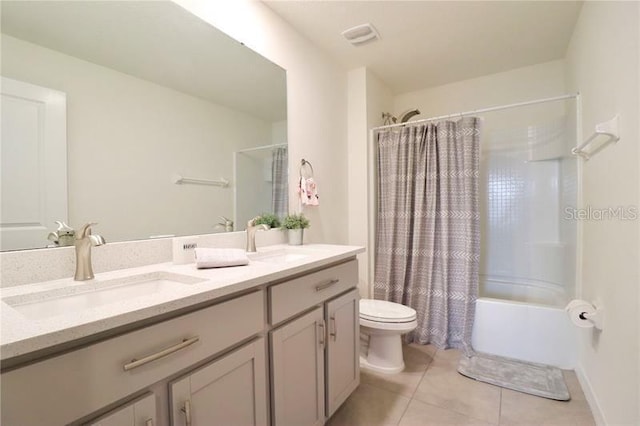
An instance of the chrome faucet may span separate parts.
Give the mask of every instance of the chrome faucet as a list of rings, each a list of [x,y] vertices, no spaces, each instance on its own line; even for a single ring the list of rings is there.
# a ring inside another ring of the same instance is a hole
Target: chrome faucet
[[[258,216],[247,222],[246,237],[247,238],[246,243],[246,252],[256,252],[255,235],[258,230],[268,230],[271,228],[265,224],[256,225],[255,221],[260,217]]]
[[[87,223],[76,233],[74,243],[76,254],[76,268],[74,280],[79,281],[92,280],[94,276],[91,259],[91,246],[98,246],[106,244],[105,239],[99,235],[92,235],[91,228],[96,223]]]

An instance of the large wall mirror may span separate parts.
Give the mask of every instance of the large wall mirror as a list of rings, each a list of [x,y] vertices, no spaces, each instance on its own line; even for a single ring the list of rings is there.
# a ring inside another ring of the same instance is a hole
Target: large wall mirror
[[[95,230],[109,242],[229,231],[221,224],[223,216],[234,221],[236,230],[243,230],[248,219],[262,212],[286,214],[287,196],[286,71],[171,2],[125,1],[84,2],[66,1],[5,1],[1,2],[2,59],[2,197],[0,233],[2,251],[55,245],[47,236],[57,228],[56,220],[65,221],[74,229],[89,221],[99,223]]]

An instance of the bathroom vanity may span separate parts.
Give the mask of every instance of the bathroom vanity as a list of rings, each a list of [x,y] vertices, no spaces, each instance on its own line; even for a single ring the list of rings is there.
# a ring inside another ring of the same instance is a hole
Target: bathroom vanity
[[[322,425],[359,384],[358,276],[356,255],[364,249],[350,246],[312,245],[302,247],[274,246],[258,250],[248,266],[198,271],[194,265],[159,264],[98,274],[90,284],[61,280],[2,289],[2,424],[6,426],[83,424],[90,425],[297,425]],[[124,300],[120,288],[132,292]],[[86,303],[85,310],[72,309]],[[137,287],[144,293],[134,296]]]

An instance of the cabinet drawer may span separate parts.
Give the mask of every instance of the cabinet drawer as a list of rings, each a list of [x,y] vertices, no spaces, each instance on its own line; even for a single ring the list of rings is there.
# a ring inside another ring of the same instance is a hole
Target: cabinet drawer
[[[279,284],[269,287],[270,305],[270,324],[277,324],[305,310],[357,285],[358,281],[358,273],[357,260],[352,260],[345,263],[332,267]]]
[[[263,330],[264,326],[264,291],[258,291],[240,297],[98,343],[28,366],[2,374],[2,424],[13,425],[40,425],[65,424],[88,414],[178,372]],[[64,395],[64,400],[74,403],[62,403],[51,395]],[[148,361],[140,365],[130,364],[134,360]],[[38,410],[33,410],[31,404],[34,400],[38,402]],[[156,359],[155,355],[163,353],[167,355]],[[131,369],[125,370],[125,364]]]

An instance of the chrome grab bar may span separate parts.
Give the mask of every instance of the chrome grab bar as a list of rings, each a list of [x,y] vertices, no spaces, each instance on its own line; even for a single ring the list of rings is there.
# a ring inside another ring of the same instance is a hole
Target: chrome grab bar
[[[316,286],[315,290],[318,292],[328,288],[334,285],[340,281],[339,279],[332,279],[326,283]]]
[[[199,337],[196,337],[185,339],[180,343],[143,358],[138,360],[139,359],[134,359],[129,363],[125,364],[123,367],[125,371],[128,371],[159,359],[178,351],[191,345],[199,341]]]

